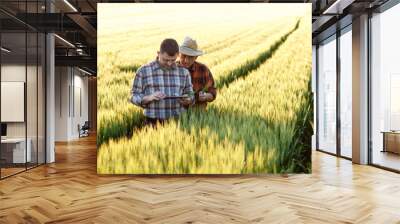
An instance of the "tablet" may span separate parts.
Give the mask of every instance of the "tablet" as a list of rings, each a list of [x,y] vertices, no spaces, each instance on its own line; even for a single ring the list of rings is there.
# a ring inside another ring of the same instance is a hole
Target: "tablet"
[[[171,95],[172,96],[167,96],[163,99],[175,99],[184,98],[188,98],[188,96],[186,95],[177,96]]]

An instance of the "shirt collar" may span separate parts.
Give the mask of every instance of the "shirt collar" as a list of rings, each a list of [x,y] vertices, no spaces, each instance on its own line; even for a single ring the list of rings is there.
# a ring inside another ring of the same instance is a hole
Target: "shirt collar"
[[[195,71],[197,63],[195,60],[194,62],[189,68],[190,71]]]

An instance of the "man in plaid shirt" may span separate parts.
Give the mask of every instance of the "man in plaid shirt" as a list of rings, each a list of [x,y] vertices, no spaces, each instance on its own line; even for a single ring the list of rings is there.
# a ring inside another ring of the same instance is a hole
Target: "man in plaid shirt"
[[[177,117],[185,110],[185,108],[192,104],[194,100],[192,85],[189,71],[183,67],[175,65],[175,62],[178,56],[179,48],[177,42],[173,39],[166,39],[161,43],[160,50],[156,53],[158,54],[157,59],[147,64],[140,67],[137,71],[133,83],[131,93],[131,102],[136,105],[144,108],[144,114],[146,118],[146,123],[154,124],[158,122],[163,123],[166,119]],[[180,98],[183,94],[188,97]]]
[[[202,108],[206,108],[208,102],[212,102],[216,97],[216,90],[214,80],[209,68],[205,65],[196,61],[197,57],[203,54],[203,52],[199,50],[196,41],[189,37],[185,37],[185,38],[182,44],[179,48],[180,53],[179,60],[179,65],[180,65],[188,69],[190,72],[193,88],[195,92],[195,106]]]

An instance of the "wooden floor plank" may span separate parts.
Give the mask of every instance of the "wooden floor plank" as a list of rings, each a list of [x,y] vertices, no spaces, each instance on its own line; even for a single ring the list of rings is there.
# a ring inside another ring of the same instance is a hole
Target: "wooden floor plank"
[[[276,176],[272,175],[220,176],[133,176],[129,175],[113,176],[100,176],[96,174],[96,140],[93,136],[76,141],[56,145],[56,163],[42,166],[0,181],[0,223],[386,223],[400,223],[400,175],[369,166],[354,165],[349,161],[318,152],[313,152],[313,175],[294,175]]]

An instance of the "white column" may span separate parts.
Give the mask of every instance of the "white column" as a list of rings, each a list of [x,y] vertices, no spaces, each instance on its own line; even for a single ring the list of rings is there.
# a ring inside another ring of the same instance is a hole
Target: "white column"
[[[46,35],[46,83],[47,87],[46,92],[46,125],[46,163],[50,163],[55,162],[55,147],[54,143],[55,129],[55,45],[54,34],[50,33]],[[54,11],[54,7],[49,0],[47,2],[47,12],[51,12]]]
[[[352,159],[354,163],[361,164],[368,164],[368,62],[368,15],[364,14],[359,17],[354,19],[353,18],[352,31],[352,65],[353,63],[352,71],[353,75],[352,80],[352,96],[353,94],[352,103]]]

